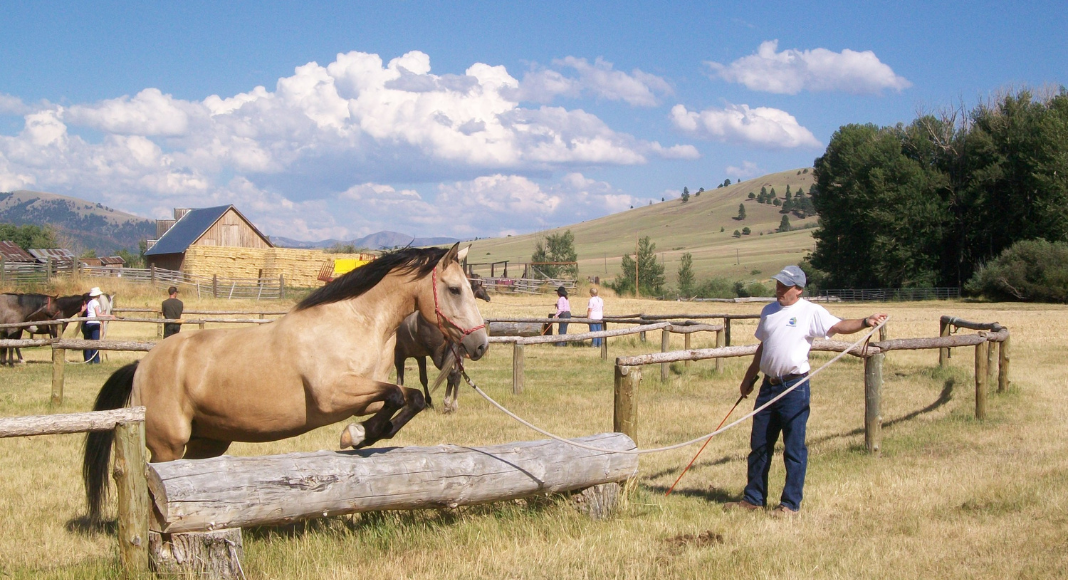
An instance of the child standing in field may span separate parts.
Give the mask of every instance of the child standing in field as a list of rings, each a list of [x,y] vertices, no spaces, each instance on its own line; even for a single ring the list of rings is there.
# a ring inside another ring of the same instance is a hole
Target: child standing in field
[[[604,306],[603,299],[598,296],[598,289],[595,287],[591,287],[589,292],[591,297],[588,302],[587,314],[587,318],[593,320],[603,320],[603,308]],[[589,328],[591,332],[603,330],[603,323],[590,323]],[[593,338],[591,346],[596,347],[600,347],[604,339],[600,338]]]
[[[556,306],[556,313],[554,317],[560,319],[571,319],[571,314],[567,291],[563,286],[559,286],[557,290],[558,298]],[[558,334],[562,335],[566,334],[568,322],[560,322]],[[567,342],[559,342],[554,346],[566,346]]]

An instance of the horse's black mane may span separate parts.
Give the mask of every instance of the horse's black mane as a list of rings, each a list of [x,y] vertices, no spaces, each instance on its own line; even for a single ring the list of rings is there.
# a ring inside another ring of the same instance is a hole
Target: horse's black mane
[[[379,283],[386,275],[395,270],[405,273],[416,272],[419,278],[428,275],[449,250],[441,248],[405,248],[387,253],[365,265],[345,274],[312,293],[298,304],[295,310],[299,311],[319,305],[332,303],[360,296]]]

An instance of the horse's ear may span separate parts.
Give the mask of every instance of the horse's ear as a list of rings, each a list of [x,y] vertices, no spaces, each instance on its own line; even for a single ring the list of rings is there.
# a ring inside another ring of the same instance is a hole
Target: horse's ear
[[[465,260],[471,247],[470,244],[468,247],[464,248],[458,252],[457,257],[458,261],[462,261]]]
[[[457,242],[444,256],[441,261],[442,266],[446,267],[453,262],[458,262],[459,246],[459,242]]]

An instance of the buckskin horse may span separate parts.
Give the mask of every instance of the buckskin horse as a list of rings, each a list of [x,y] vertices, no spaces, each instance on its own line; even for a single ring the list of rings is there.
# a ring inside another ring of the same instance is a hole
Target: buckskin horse
[[[436,368],[441,370],[449,358],[458,356],[456,345],[448,340],[434,324],[428,322],[417,313],[408,315],[397,330],[397,339],[393,355],[398,384],[404,386],[404,363],[409,358],[416,359],[419,372],[419,378],[427,405],[433,407],[430,394],[427,372],[426,357],[431,357]],[[454,366],[450,368],[443,404],[443,412],[449,413],[458,410],[458,393],[460,378],[460,370]],[[476,277],[469,280],[474,297],[489,302],[490,298],[481,279]]]
[[[94,411],[141,405],[146,406],[145,439],[153,462],[221,456],[233,441],[264,442],[290,437],[355,416],[373,415],[368,420],[347,425],[341,432],[341,448],[362,448],[391,437],[426,406],[421,392],[386,382],[391,360],[382,354],[393,347],[398,325],[414,310],[433,323],[475,361],[488,349],[488,334],[460,262],[467,252],[453,248],[404,249],[389,253],[342,276],[309,295],[284,316],[273,323],[238,329],[214,329],[174,335],[159,343],[142,360],[118,369],[104,384],[96,400]],[[88,434],[82,464],[90,519],[97,520],[105,497],[113,431]]]

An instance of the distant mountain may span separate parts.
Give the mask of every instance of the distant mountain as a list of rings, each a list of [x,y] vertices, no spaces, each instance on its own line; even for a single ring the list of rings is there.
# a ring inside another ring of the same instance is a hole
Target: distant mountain
[[[0,223],[12,223],[18,225],[52,226],[63,245],[75,246],[67,249],[78,251],[93,249],[100,255],[111,255],[122,248],[137,253],[139,241],[156,237],[156,221],[112,209],[102,205],[71,197],[42,192],[20,190],[12,192],[0,192]]]
[[[271,236],[271,242],[278,246],[292,248],[329,248],[339,244],[351,244],[358,248],[378,250],[409,246],[417,247],[450,244],[460,241],[454,238],[442,237],[433,237],[417,238],[406,234],[387,231],[382,231],[351,241],[344,241],[332,239],[314,242],[300,241],[278,236]]]

